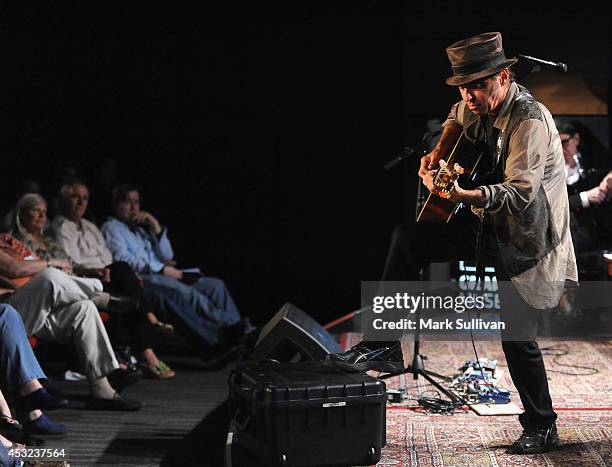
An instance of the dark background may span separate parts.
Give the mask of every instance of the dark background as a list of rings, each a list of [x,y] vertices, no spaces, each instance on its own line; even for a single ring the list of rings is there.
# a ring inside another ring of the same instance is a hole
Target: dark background
[[[179,262],[186,266],[201,265],[206,273],[224,278],[243,312],[262,324],[288,300],[324,323],[359,307],[360,281],[379,279],[392,226],[413,213],[414,163],[387,173],[381,168],[407,145],[416,146],[425,132],[427,119],[443,117],[459,93],[443,84],[450,71],[444,50],[451,42],[485,31],[501,30],[508,57],[520,53],[563,61],[584,78],[590,90],[607,103],[609,66],[610,10],[565,9],[537,3],[482,6],[453,2],[352,1],[348,2],[225,2],[137,3],[81,2],[73,4],[52,2],[2,7],[3,75],[6,80],[0,182],[2,212],[11,206],[18,181],[28,177],[39,180],[48,199],[56,195],[66,166],[73,166],[92,189],[92,207],[100,214],[108,202],[107,187],[114,181],[134,181],[142,187],[143,208],[154,213],[169,229]]]

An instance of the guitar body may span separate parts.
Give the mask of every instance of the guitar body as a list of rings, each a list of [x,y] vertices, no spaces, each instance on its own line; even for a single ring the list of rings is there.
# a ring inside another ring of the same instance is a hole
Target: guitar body
[[[482,149],[467,139],[463,132],[448,156],[443,158],[450,170],[439,168],[434,178],[434,183],[440,189],[450,192],[453,188],[454,181],[458,179],[462,188],[468,189],[473,188],[477,172],[483,153]],[[421,182],[420,193],[427,193],[417,199],[417,221],[435,219],[448,222],[456,212],[463,206],[431,192]],[[464,171],[460,174],[450,171],[454,164],[458,164]]]

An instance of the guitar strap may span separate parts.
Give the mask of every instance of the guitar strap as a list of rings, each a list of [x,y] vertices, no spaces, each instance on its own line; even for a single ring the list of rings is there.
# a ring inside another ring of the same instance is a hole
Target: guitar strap
[[[494,131],[492,120],[487,114],[483,118],[484,122],[486,145],[488,152],[492,165],[495,165],[495,141],[496,139],[493,134],[493,129]]]
[[[493,125],[493,118],[487,115],[485,118],[485,133],[486,145],[490,159],[491,163],[491,167],[496,167],[499,161],[499,155],[501,151],[498,140],[499,138],[500,130]]]
[[[484,163],[480,166],[482,171],[478,176],[481,184],[492,184],[501,182],[499,167],[499,157],[501,150],[499,138],[501,131],[493,126],[493,119],[486,115],[480,118],[480,122],[482,129],[481,135],[484,136],[484,140],[483,149],[486,154],[483,158]]]
[[[486,172],[479,175],[481,182],[489,184],[498,182],[499,174],[499,160],[500,148],[498,148],[500,130],[494,127],[494,118],[488,115],[481,117],[481,123],[485,140],[484,145],[487,155]],[[483,214],[479,219],[478,227],[475,246],[475,263],[477,287],[481,287],[484,282],[485,272],[485,265],[482,248],[483,238],[485,227],[485,219]]]

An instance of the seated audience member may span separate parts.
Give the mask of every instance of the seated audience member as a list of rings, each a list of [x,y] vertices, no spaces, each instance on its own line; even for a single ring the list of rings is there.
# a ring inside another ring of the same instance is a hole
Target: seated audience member
[[[20,242],[7,234],[1,234],[0,239],[0,297],[18,311],[24,323],[27,335],[35,335],[41,339],[63,343],[72,343],[77,357],[81,363],[90,385],[90,397],[87,403],[88,408],[104,410],[140,410],[140,403],[123,397],[110,385],[109,376],[118,389],[134,382],[134,374],[120,369],[96,306],[108,306],[108,294],[102,293],[102,283],[97,279],[74,277],[63,272],[72,270],[71,264],[64,260],[53,259],[47,260],[39,259]]]
[[[166,263],[173,259],[173,249],[166,230],[152,214],[140,209],[140,194],[138,189],[131,185],[122,185],[113,190],[114,217],[110,217],[101,228],[109,247],[116,261],[124,261],[131,265],[133,269],[143,277],[145,293],[152,294],[158,298],[160,306],[177,315],[181,323],[185,325],[189,335],[207,354],[210,364],[223,363],[243,341],[247,327],[241,318],[237,308],[225,285],[221,280],[210,277],[202,277],[190,285],[182,282],[184,272]]]
[[[64,432],[63,426],[50,420],[47,416],[43,414],[41,410],[52,410],[67,407],[69,401],[51,395],[42,386],[39,380],[46,377],[35,356],[28,341],[23,323],[19,315],[14,308],[6,304],[0,304],[0,387],[15,403],[22,418],[23,426],[13,419],[8,405],[0,391],[0,441],[6,447],[10,446],[9,440],[16,442],[25,439],[24,434],[60,434]]]
[[[604,248],[609,242],[609,237],[612,233],[609,229],[609,218],[612,214],[612,206],[608,203],[612,197],[612,193],[608,184],[612,185],[612,170],[601,179],[606,170],[597,170],[588,165],[588,155],[583,155],[581,151],[581,135],[572,123],[559,120],[556,121],[562,145],[566,166],[566,178],[571,216],[571,232],[576,254]]]
[[[141,366],[148,375],[163,379],[171,378],[175,374],[164,362],[160,361],[152,348],[144,343],[140,333],[141,327],[150,315],[156,317],[151,313],[144,312],[144,300],[140,283],[127,263],[99,264],[101,260],[94,264],[91,260],[84,264],[74,260],[65,251],[62,244],[45,235],[43,229],[47,222],[46,212],[47,206],[44,198],[36,194],[28,194],[21,198],[17,205],[13,234],[19,240],[40,259],[59,259],[69,261],[73,268],[72,272],[79,276],[93,277],[101,280],[104,291],[110,293],[112,298],[118,293],[135,299],[121,305],[128,308],[128,312],[118,314],[111,319],[111,328],[116,331],[111,335],[123,345],[133,342],[140,356]],[[54,224],[65,232],[68,224],[75,224],[63,217]],[[106,259],[110,258],[110,253],[106,251]],[[83,220],[81,226],[88,222]]]
[[[24,195],[30,193],[40,193],[41,189],[40,184],[34,180],[28,179],[22,181],[16,191],[17,195],[15,199],[15,203]],[[2,221],[1,232],[9,232],[11,231],[15,213],[15,205],[13,205],[7,212],[2,215]]]

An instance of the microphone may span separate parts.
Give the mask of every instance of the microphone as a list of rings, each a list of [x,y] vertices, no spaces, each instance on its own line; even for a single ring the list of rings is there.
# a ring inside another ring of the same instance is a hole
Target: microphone
[[[565,63],[559,62],[555,62],[549,61],[526,55],[519,54],[518,57],[522,58],[527,61],[541,66],[551,68],[559,72],[567,73],[568,67]]]
[[[416,152],[415,150],[407,146],[403,148],[403,154],[393,159],[384,165],[384,170],[388,171],[389,170],[401,163],[405,158],[413,155],[417,153]]]

